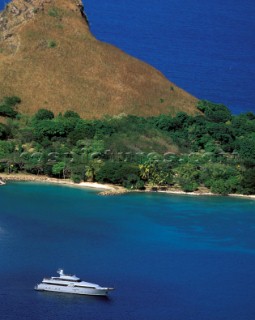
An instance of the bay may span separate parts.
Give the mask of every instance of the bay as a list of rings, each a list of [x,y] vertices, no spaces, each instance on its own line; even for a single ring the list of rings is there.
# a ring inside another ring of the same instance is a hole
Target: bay
[[[218,320],[225,319],[240,320],[253,319],[255,315],[254,297],[255,287],[254,269],[255,265],[255,208],[253,200],[224,197],[209,197],[181,196],[152,193],[132,193],[120,196],[104,197],[99,195],[93,190],[43,184],[25,183],[10,183],[0,189],[0,310],[1,318],[7,320],[24,319],[174,319]],[[86,280],[115,288],[108,299],[37,292],[33,290],[34,285],[41,281],[44,276],[53,276],[60,266],[68,273],[75,273]]]
[[[99,197],[95,191],[48,185],[43,185],[12,183],[0,189],[0,309],[1,319],[11,320],[16,319],[146,319],[247,320],[254,319],[255,265],[255,203],[249,200],[220,197],[204,197],[174,196],[158,194],[131,194],[115,197]],[[228,105],[234,113],[254,111],[255,35],[254,4],[251,0],[218,1],[159,1],[88,0],[83,2],[91,24],[91,29],[98,39],[111,43],[132,55],[149,63],[163,72],[173,82],[196,96]],[[33,287],[45,276],[52,276],[59,267],[93,282],[116,287],[108,299],[34,292]],[[0,0],[0,9],[6,2]]]

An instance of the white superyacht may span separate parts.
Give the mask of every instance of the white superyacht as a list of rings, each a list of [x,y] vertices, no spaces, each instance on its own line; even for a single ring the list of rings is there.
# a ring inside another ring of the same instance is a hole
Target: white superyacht
[[[86,295],[105,296],[114,288],[102,287],[96,284],[83,281],[79,278],[74,275],[68,275],[64,274],[64,270],[60,268],[57,272],[60,276],[58,277],[44,278],[40,284],[36,285],[34,289],[40,291],[47,291],[56,292],[69,293]]]

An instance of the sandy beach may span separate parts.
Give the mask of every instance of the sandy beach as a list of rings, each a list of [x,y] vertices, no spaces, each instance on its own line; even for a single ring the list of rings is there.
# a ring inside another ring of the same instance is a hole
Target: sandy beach
[[[122,194],[130,191],[121,186],[117,186],[112,184],[102,184],[95,182],[87,182],[75,183],[69,179],[62,179],[52,178],[47,176],[41,175],[35,175],[23,173],[11,174],[1,173],[0,178],[4,181],[26,181],[44,183],[50,183],[82,188],[90,188],[97,189],[101,195],[113,195]],[[217,194],[211,193],[209,190],[201,188],[200,190],[192,192],[185,192],[181,190],[171,187],[166,190],[159,190],[154,191],[148,188],[144,191],[136,190],[132,190],[132,192],[149,192],[181,195],[202,196],[220,196]],[[230,194],[226,196],[245,198],[255,200],[255,195]]]
[[[110,193],[120,193],[125,191],[125,188],[108,184],[102,184],[94,182],[88,182],[74,183],[72,180],[68,179],[62,179],[52,178],[47,176],[41,175],[36,175],[21,173],[16,174],[14,173],[10,174],[2,173],[0,174],[0,178],[4,181],[23,181],[45,183],[49,183],[65,185],[75,187],[88,188],[92,188],[97,189],[102,192],[104,191],[108,191]]]

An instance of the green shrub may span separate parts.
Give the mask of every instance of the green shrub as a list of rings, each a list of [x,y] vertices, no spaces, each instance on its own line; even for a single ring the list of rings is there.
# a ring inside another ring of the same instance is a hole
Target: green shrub
[[[7,138],[10,132],[9,128],[5,125],[1,123],[0,124],[0,140],[3,140]]]
[[[218,194],[225,195],[229,194],[231,191],[228,187],[226,183],[225,184],[225,180],[221,179],[217,180],[212,181],[211,186],[211,192]]]
[[[64,117],[67,118],[78,118],[79,120],[80,116],[78,113],[71,110],[67,110],[64,114]]]
[[[139,175],[139,169],[135,165],[128,163],[124,163],[116,161],[117,162],[110,161],[106,161],[96,174],[96,180],[101,182],[119,184],[125,184],[125,183],[129,185],[135,181],[136,182],[140,180]]]
[[[21,101],[21,99],[19,97],[15,96],[7,96],[9,97],[4,97],[4,98],[0,104],[0,116],[8,117],[11,118],[15,118],[18,114],[18,113],[15,109],[16,105],[20,103]]]
[[[51,7],[48,11],[49,16],[56,18],[61,18],[62,15],[61,10],[55,7]]]
[[[204,100],[200,100],[197,105],[197,108],[204,113],[206,117],[209,121],[216,122],[224,122],[224,123],[230,120],[232,116],[230,111],[226,106],[222,104],[218,104]]]
[[[71,177],[71,179],[73,182],[78,184],[79,183],[82,181],[81,176],[77,174],[73,174]]]
[[[0,139],[0,157],[3,158],[7,156],[8,155],[13,153],[15,149],[15,144],[13,142],[5,141],[1,141]]]
[[[236,142],[237,151],[238,151],[240,157],[247,167],[251,167],[255,166],[255,134],[253,134],[245,137],[243,137]]]
[[[56,27],[57,28],[61,30],[64,28],[62,24],[57,24]]]
[[[21,99],[17,96],[7,96],[9,97],[5,97],[3,101],[3,103],[10,106],[14,106],[20,103],[21,103]]]
[[[11,106],[5,105],[6,104],[1,104],[0,107],[0,116],[12,118],[15,118],[17,116],[18,112]]]
[[[48,48],[54,48],[58,45],[57,44],[55,40],[48,40],[48,45],[47,43]]]
[[[144,190],[145,188],[144,180],[143,182],[138,175],[134,174],[129,174],[125,180],[123,182],[123,186],[128,189],[135,189]]]
[[[91,139],[94,137],[95,133],[95,128],[89,121],[79,120],[78,121],[74,130],[70,133],[69,137],[72,143],[74,144],[79,140],[87,139]]]
[[[197,185],[199,184],[193,181],[188,180],[190,179],[180,179],[180,183],[181,189],[185,192],[193,192],[197,190],[199,185]]]
[[[47,109],[39,109],[35,115],[34,118],[37,120],[50,120],[54,118],[54,113],[51,111]]]
[[[243,187],[245,195],[246,194],[255,194],[255,168],[253,167],[254,168],[247,169],[244,173],[241,185]]]

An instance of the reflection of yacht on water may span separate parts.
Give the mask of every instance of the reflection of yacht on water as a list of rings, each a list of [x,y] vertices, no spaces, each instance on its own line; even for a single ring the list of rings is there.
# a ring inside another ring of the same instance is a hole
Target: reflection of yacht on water
[[[65,275],[63,270],[59,269],[57,272],[61,276],[57,277],[45,278],[41,281],[43,282],[35,286],[35,290],[42,291],[47,291],[67,293],[90,295],[103,296],[107,295],[109,291],[113,290],[113,288],[103,287],[99,286],[99,285],[83,281],[74,275]]]
[[[7,184],[2,180],[2,179],[0,176],[0,186],[3,185]]]

